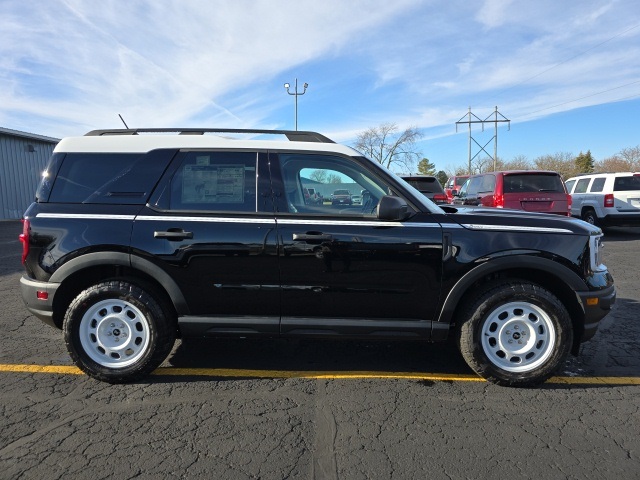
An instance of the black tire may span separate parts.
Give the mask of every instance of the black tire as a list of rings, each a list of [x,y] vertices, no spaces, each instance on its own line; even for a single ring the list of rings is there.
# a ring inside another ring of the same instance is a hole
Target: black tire
[[[490,382],[503,386],[530,387],[546,381],[565,360],[571,348],[573,337],[572,324],[567,310],[555,295],[538,285],[524,281],[510,281],[487,285],[464,305],[458,328],[458,345],[463,358],[476,373]]]
[[[594,210],[592,209],[586,209],[582,212],[581,219],[595,226],[598,226],[598,219],[596,214]]]
[[[171,351],[176,337],[176,321],[170,310],[147,289],[126,281],[113,280],[94,285],[80,293],[69,306],[64,319],[63,328],[67,349],[74,363],[84,372],[95,379],[111,383],[123,383],[136,381],[142,379],[159,366]]]

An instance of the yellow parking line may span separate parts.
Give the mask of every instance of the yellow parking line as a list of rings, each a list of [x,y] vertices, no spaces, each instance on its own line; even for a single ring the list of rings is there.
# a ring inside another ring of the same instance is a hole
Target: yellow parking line
[[[162,367],[153,372],[153,375],[176,376],[196,376],[226,378],[292,378],[315,379],[396,379],[432,381],[473,382],[483,382],[486,380],[474,375],[448,374],[442,374],[411,372],[350,371],[345,372],[325,371],[258,370],[244,369],[188,368]],[[549,379],[546,383],[553,384],[598,385],[640,385],[640,377],[565,377],[557,376]],[[65,374],[80,375],[84,373],[75,366],[58,366],[7,364],[0,364],[0,372]]]
[[[153,374],[158,375],[167,375],[186,376],[190,375],[199,376],[252,378],[294,378],[317,379],[364,379],[368,378],[425,380],[438,381],[485,381],[481,378],[473,375],[436,374],[413,372],[387,372],[365,371],[342,371],[338,372],[324,371],[300,371],[278,370],[256,370],[234,369],[187,369],[170,367],[157,369]]]
[[[36,373],[72,374],[84,374],[81,370],[76,367],[68,366],[56,366],[34,365],[4,364],[0,364],[0,372]]]

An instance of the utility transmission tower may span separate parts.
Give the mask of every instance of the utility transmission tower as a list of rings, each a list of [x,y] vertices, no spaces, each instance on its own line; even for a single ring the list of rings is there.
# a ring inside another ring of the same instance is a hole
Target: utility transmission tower
[[[469,111],[456,123],[456,133],[459,124],[468,124],[469,135],[468,166],[469,174],[472,174],[472,170],[471,166],[472,160],[476,158],[483,151],[487,156],[493,160],[493,171],[496,171],[497,153],[498,123],[502,123],[507,122],[510,130],[510,120],[508,119],[498,112],[498,108],[496,105],[495,111],[483,120],[481,119],[471,112],[471,107],[469,107]],[[494,136],[483,146],[472,137],[472,124],[481,124],[483,132],[485,123],[494,123]],[[493,156],[488,153],[485,148],[493,141],[494,143],[494,152]],[[474,142],[479,148],[478,152],[472,157],[472,142]]]

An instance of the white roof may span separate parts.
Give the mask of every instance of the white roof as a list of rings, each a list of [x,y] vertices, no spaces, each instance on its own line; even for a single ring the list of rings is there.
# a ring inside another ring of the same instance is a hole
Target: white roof
[[[361,155],[350,147],[334,143],[252,139],[240,139],[208,134],[202,135],[144,134],[142,135],[115,135],[68,137],[61,140],[56,147],[54,152],[102,153],[106,152],[131,153],[146,152],[157,149],[167,149],[171,148],[184,149],[215,149],[222,148],[229,149],[286,150],[325,152],[333,152],[348,155]]]

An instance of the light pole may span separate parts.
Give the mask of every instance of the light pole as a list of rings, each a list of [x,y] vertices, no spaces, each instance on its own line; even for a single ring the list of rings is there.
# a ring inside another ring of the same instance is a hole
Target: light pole
[[[295,82],[295,88],[293,93],[289,91],[290,84],[285,82],[284,87],[289,95],[293,95],[295,99],[295,129],[297,132],[298,128],[298,96],[304,95],[308,86],[308,83],[304,83],[302,92],[298,92],[298,80],[296,77]]]

